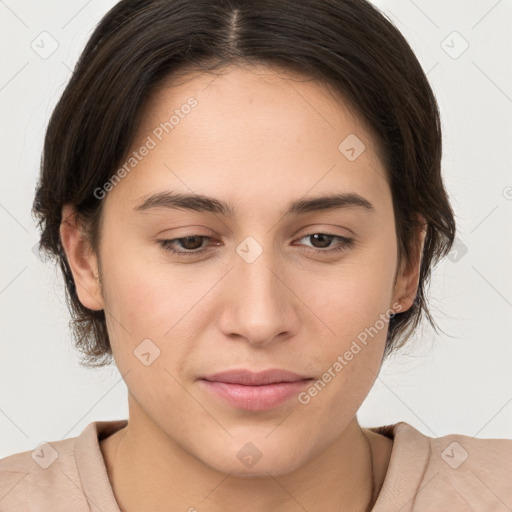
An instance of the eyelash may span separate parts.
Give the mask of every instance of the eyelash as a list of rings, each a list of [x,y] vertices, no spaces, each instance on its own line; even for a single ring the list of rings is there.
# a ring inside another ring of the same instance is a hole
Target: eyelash
[[[189,256],[202,254],[208,250],[204,248],[198,250],[182,251],[171,248],[173,243],[188,238],[194,238],[196,237],[204,239],[211,239],[211,237],[200,235],[190,235],[188,236],[172,239],[159,240],[158,242],[162,248],[166,251],[179,256],[184,255]],[[329,233],[319,232],[303,236],[298,240],[305,238],[311,237],[317,234],[325,235],[340,240],[339,244],[335,248],[322,250],[314,248],[310,249],[314,252],[331,254],[334,253],[338,253],[344,250],[349,249],[354,245],[354,239]]]

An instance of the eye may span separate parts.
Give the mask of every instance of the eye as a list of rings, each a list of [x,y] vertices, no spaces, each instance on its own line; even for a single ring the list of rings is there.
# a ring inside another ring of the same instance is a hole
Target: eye
[[[202,246],[202,241],[205,239],[210,239],[211,237],[199,235],[192,235],[188,236],[174,239],[163,240],[159,240],[159,243],[165,250],[175,254],[182,255],[186,255],[199,254],[203,253],[207,249],[202,248],[198,251],[197,248]],[[185,250],[175,249],[176,244],[180,244]]]
[[[163,249],[174,254],[188,256],[202,254],[209,249],[202,244],[206,240],[211,240],[211,237],[200,235],[191,235],[174,239],[160,240],[158,242]],[[353,246],[355,240],[343,236],[327,233],[313,233],[302,237],[298,240],[308,239],[312,239],[314,244],[318,247],[312,246],[312,251],[320,253],[335,253],[348,249]],[[331,241],[338,239],[338,243],[333,247]]]
[[[338,235],[327,233],[314,233],[302,237],[298,240],[308,239],[308,238],[313,240],[315,244],[319,244],[320,248],[313,246],[317,253],[318,252],[328,253],[335,252],[340,252],[353,246],[354,240],[350,238]],[[334,247],[330,246],[330,242],[334,239],[338,239],[338,243]],[[329,248],[325,249],[326,245]]]

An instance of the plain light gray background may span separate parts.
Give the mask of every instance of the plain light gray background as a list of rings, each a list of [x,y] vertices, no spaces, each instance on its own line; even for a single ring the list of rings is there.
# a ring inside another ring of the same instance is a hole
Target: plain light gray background
[[[512,277],[510,272],[512,257],[512,155],[512,81],[511,62],[512,4],[511,0],[452,1],[379,0],[375,4],[386,13],[408,40],[427,74],[440,105],[444,134],[443,171],[458,223],[456,250],[435,269],[431,289],[432,311],[442,329],[451,336],[436,335],[427,327],[398,356],[386,362],[375,385],[357,416],[364,427],[406,421],[433,438],[451,433],[482,437],[512,437]],[[32,250],[39,236],[30,214],[46,124],[85,43],[100,19],[115,2],[0,0],[0,39],[3,62],[0,72],[0,92],[2,157],[0,197],[1,256],[0,277],[1,352],[0,357],[0,457],[35,448],[39,443],[78,435],[91,421],[127,418],[126,387],[115,367],[97,371],[81,369],[72,345],[62,280],[57,270],[39,259]]]

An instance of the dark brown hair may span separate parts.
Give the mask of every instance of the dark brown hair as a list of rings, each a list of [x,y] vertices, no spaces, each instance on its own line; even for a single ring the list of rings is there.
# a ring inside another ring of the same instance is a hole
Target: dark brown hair
[[[98,254],[102,201],[92,192],[112,178],[130,148],[150,93],[167,78],[184,70],[210,72],[228,65],[261,64],[295,72],[320,81],[334,89],[371,132],[387,172],[393,198],[399,257],[410,258],[420,213],[427,223],[418,290],[413,307],[390,318],[385,356],[406,342],[424,314],[437,331],[427,305],[426,291],[432,267],[449,252],[455,236],[455,220],[441,176],[442,137],[438,105],[424,72],[406,40],[389,19],[366,0],[122,0],[105,15],[90,38],[51,117],[45,137],[40,176],[33,207],[41,228],[40,248],[57,259],[63,272],[76,346],[83,356],[81,364],[90,367],[101,366],[112,361],[104,310],[92,311],[81,304],[60,238],[61,211],[64,204],[73,204],[89,235],[90,247]]]

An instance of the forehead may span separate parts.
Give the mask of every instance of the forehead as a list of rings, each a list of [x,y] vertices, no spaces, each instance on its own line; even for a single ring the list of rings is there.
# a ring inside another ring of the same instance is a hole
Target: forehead
[[[152,192],[167,190],[202,193],[227,198],[226,194],[232,193],[232,203],[265,197],[285,202],[307,194],[336,190],[366,192],[377,199],[389,190],[385,171],[378,156],[376,144],[361,121],[328,86],[308,77],[264,66],[247,68],[231,67],[215,73],[189,72],[171,76],[152,93],[144,106],[142,118],[130,152],[140,153],[143,146],[152,147],[143,157],[139,156],[121,181],[107,196],[122,196],[124,203],[136,207],[140,198]]]

